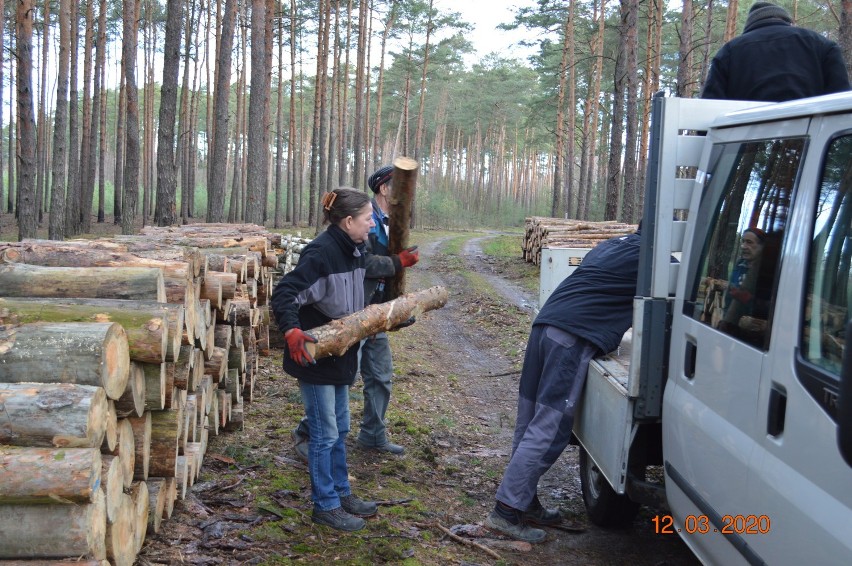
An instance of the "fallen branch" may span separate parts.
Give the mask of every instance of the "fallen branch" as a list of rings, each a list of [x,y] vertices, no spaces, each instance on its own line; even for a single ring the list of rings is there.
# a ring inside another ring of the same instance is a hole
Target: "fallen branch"
[[[375,505],[389,506],[405,504],[413,501],[413,498],[405,498],[401,499],[383,500],[374,501]]]
[[[497,553],[491,549],[475,542],[471,540],[460,537],[454,534],[448,529],[436,522],[430,523],[422,523],[417,522],[412,523],[419,528],[434,528],[439,530],[448,536],[453,540],[462,544],[474,547],[484,552],[496,560],[502,560],[502,557]]]
[[[424,312],[443,307],[448,299],[448,293],[445,287],[437,286],[404,295],[392,301],[378,304],[372,304],[359,311],[316,328],[311,329],[307,332],[318,340],[316,344],[306,344],[309,353],[316,359],[334,355],[341,356],[353,345],[365,338],[395,328],[413,316],[418,316]]]

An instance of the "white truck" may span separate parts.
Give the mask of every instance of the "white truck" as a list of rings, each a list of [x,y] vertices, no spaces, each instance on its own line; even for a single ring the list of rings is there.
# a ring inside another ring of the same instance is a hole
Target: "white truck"
[[[655,98],[643,222],[642,254],[633,325],[618,353],[593,360],[573,430],[579,443],[582,493],[590,520],[605,527],[631,523],[641,503],[664,503],[668,511],[652,517],[653,527],[662,536],[680,535],[696,555],[706,564],[852,564],[852,357],[845,348],[845,337],[852,329],[848,308],[852,297],[852,95],[848,93],[776,104],[667,98]],[[543,256],[548,279],[560,279],[549,270],[569,270],[571,250],[551,250]],[[745,233],[758,236],[758,251],[746,252]]]

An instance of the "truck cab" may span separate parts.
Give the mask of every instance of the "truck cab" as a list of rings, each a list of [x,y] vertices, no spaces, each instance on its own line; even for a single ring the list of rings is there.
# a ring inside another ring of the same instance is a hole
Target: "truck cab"
[[[852,561],[852,362],[845,349],[852,284],[852,92],[776,104],[667,98],[655,98],[643,222],[642,254],[632,329],[619,351],[593,360],[573,429],[581,448],[581,481],[588,514],[593,522],[607,527],[631,522],[641,503],[664,503],[671,513],[654,517],[659,533],[678,533],[703,562],[717,564],[840,564]]]

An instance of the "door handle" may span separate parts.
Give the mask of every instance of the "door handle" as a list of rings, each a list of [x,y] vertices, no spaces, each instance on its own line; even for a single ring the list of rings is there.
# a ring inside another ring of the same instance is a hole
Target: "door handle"
[[[767,419],[767,431],[769,435],[777,437],[783,433],[785,424],[787,395],[784,387],[778,384],[773,384],[771,388],[769,402],[769,407]]]
[[[684,374],[687,379],[692,379],[695,375],[697,352],[697,345],[691,338],[687,338],[686,341],[684,359]]]

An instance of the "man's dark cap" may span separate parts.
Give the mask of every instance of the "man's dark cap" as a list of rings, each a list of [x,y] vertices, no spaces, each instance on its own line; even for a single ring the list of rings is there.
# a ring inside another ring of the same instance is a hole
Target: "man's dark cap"
[[[374,193],[379,193],[380,187],[391,180],[393,171],[393,166],[388,165],[382,167],[373,173],[369,178],[367,182],[368,186]]]
[[[757,2],[750,8],[748,17],[744,28],[744,32],[748,31],[757,25],[765,23],[769,20],[773,19],[778,20],[782,20],[788,24],[792,24],[792,19],[789,13],[782,7],[770,2]]]

